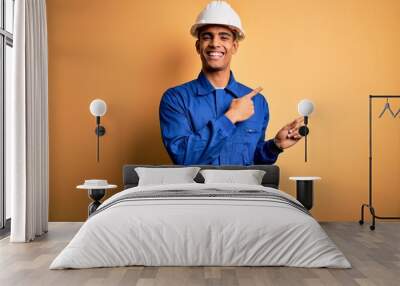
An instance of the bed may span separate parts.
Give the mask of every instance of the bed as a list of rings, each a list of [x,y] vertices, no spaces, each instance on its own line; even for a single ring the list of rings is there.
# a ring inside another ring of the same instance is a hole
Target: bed
[[[72,240],[52,262],[50,269],[109,267],[140,265],[149,266],[273,266],[351,268],[350,264],[343,254],[307,210],[293,197],[279,190],[279,166],[264,165],[250,166],[198,166],[203,169],[237,170],[256,169],[266,171],[260,185],[205,183],[201,175],[197,175],[194,183],[145,186],[138,186],[139,177],[135,171],[135,167],[160,167],[160,166],[127,165],[123,166],[123,178],[124,190],[107,199],[89,219],[85,222]],[[162,166],[166,168],[175,168],[180,166]]]

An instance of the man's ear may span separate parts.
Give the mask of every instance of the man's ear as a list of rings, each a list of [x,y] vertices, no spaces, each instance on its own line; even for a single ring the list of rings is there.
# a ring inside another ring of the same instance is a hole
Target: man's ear
[[[235,54],[237,51],[239,47],[239,43],[237,39],[235,39],[233,43],[232,54]]]
[[[196,41],[195,45],[197,53],[200,54],[200,44],[199,40],[196,40]]]

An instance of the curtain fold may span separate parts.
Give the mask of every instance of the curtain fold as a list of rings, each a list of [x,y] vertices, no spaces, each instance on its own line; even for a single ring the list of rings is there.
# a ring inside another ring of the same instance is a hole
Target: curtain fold
[[[6,146],[6,150],[10,150],[10,154],[6,160],[7,167],[10,168],[9,176],[11,191],[11,242],[28,242],[48,231],[48,110],[48,62],[47,39],[46,5],[45,0],[16,0],[15,4],[14,29],[14,57],[15,61],[13,77],[13,93],[10,99],[12,108],[6,117],[6,126],[11,131],[6,134],[11,137],[9,141],[13,146]]]

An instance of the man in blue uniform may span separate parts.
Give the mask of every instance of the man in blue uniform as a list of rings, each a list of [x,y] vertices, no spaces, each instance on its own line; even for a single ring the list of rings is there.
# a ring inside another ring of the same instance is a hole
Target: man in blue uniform
[[[295,120],[282,128],[273,139],[265,141],[265,133],[269,119],[269,112],[267,100],[259,93],[263,88],[252,89],[236,81],[230,67],[232,55],[236,53],[240,42],[244,37],[244,32],[239,17],[233,9],[224,1],[213,1],[201,12],[191,30],[191,34],[197,38],[196,49],[202,61],[202,70],[197,79],[167,90],[162,97],[160,105],[160,123],[163,142],[173,162],[180,165],[196,165],[200,164],[221,165],[237,165],[270,164],[275,163],[280,153],[297,143],[301,138],[297,130],[303,123],[302,117]]]

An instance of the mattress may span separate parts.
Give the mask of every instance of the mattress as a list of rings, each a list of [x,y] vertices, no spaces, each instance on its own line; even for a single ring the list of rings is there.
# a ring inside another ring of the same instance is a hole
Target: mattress
[[[141,265],[148,266],[276,266],[311,267],[350,268],[350,264],[343,254],[307,210],[293,197],[277,189],[262,186],[235,184],[194,184],[185,184],[142,186],[127,189],[107,199],[83,225],[71,241],[52,262],[49,269],[110,267]]]

